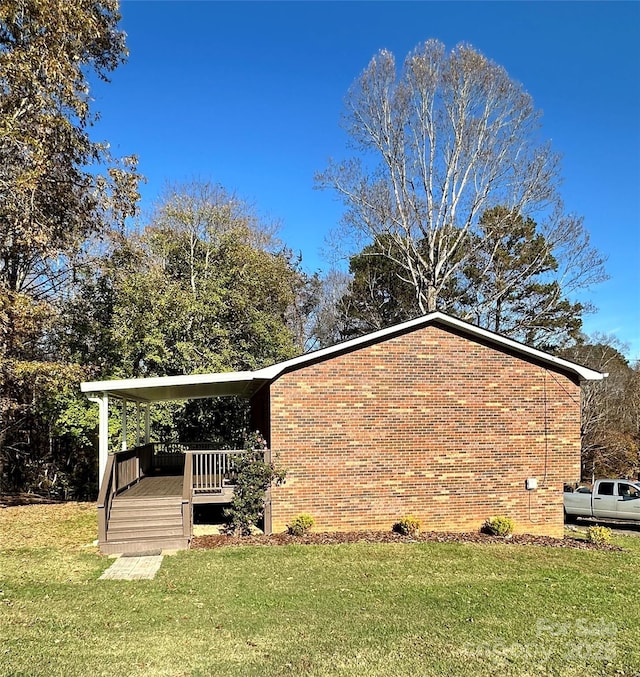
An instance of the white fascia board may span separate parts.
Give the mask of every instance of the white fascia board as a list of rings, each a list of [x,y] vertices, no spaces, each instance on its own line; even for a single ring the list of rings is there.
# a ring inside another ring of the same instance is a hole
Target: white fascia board
[[[186,399],[207,397],[228,394],[224,391],[229,390],[229,394],[240,394],[244,391],[250,391],[252,385],[258,387],[261,383],[257,383],[254,372],[225,372],[209,374],[181,375],[164,377],[157,377],[86,382],[81,383],[81,393],[106,393],[115,397],[119,396],[128,399],[139,399],[143,401],[158,401],[166,399]],[[207,393],[210,386],[211,394]]]
[[[109,390],[114,390],[127,389],[139,387],[157,387],[175,385],[173,386],[224,382],[244,380],[251,380],[253,377],[253,372],[224,372],[222,373],[168,376],[164,377],[154,377],[131,379],[118,379],[102,381],[84,382],[81,385],[81,392],[95,392]]]
[[[310,362],[319,361],[341,352],[347,352],[352,349],[355,349],[364,344],[379,342],[389,336],[423,324],[427,324],[427,318],[433,317],[431,315],[414,319],[404,323],[371,333],[325,348],[317,350],[265,368],[256,373],[271,379],[276,378],[285,371],[296,366],[303,366]]]
[[[425,326],[436,322],[459,330],[468,335],[481,338],[494,344],[554,366],[560,369],[574,373],[582,380],[601,380],[607,375],[596,371],[592,370],[567,360],[562,359],[500,335],[439,312],[435,312],[424,316],[326,348],[306,354],[261,370],[254,373],[270,380],[275,379],[287,370],[330,357],[337,353],[346,352],[357,348],[361,345],[379,342],[390,336],[402,333],[421,326]]]
[[[295,358],[255,371],[231,372],[88,382],[81,383],[81,391],[85,393],[105,393],[115,397],[144,401],[153,401],[203,398],[229,394],[246,396],[255,392],[263,385],[274,380],[286,371],[328,358],[334,355],[356,349],[362,345],[380,342],[391,336],[405,333],[413,329],[435,323],[451,327],[471,337],[476,337],[520,355],[577,375],[580,380],[603,380],[607,375],[530,347],[516,341],[439,312],[430,314],[329,347],[301,355]]]
[[[530,356],[540,361],[549,363],[562,369],[571,371],[577,374],[581,380],[601,380],[608,375],[552,355],[490,331],[475,326],[455,318],[437,313],[433,314],[438,316],[438,321],[460,329],[465,332],[476,335],[496,344],[501,345],[519,353]]]

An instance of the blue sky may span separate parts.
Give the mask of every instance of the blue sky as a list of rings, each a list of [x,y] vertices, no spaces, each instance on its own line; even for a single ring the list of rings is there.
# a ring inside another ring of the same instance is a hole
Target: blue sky
[[[116,155],[136,153],[148,182],[143,188],[143,211],[149,211],[166,183],[200,178],[219,183],[256,205],[259,212],[282,223],[280,238],[302,256],[306,270],[328,270],[329,264],[322,251],[327,233],[339,222],[343,207],[331,192],[314,190],[313,174],[326,167],[328,159],[346,156],[345,137],[339,124],[343,98],[351,83],[380,48],[391,49],[399,61],[420,42],[435,37],[450,47],[466,41],[502,66],[532,94],[537,107],[544,111],[543,132],[563,158],[563,196],[568,210],[582,215],[596,247],[606,256],[609,281],[588,292],[599,311],[585,320],[585,331],[612,333],[629,345],[628,356],[640,359],[640,28],[640,2],[152,2],[124,0],[121,9],[130,52],[129,62],[113,74],[111,83],[94,87],[95,108],[102,115],[94,135],[109,141]]]

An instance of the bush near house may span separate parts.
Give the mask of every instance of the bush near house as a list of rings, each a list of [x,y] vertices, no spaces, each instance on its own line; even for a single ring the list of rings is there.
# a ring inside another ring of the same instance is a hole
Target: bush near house
[[[228,533],[239,535],[249,535],[263,516],[265,493],[271,484],[282,482],[286,474],[284,471],[277,469],[273,463],[265,461],[266,441],[260,433],[256,432],[248,437],[245,446],[245,452],[239,455],[234,462],[236,474],[236,482],[234,486],[234,495],[230,506],[224,512],[227,523],[226,529]]]
[[[290,535],[297,536],[302,536],[313,526],[314,520],[312,516],[306,513],[301,513],[293,519],[287,530]]]
[[[612,531],[610,528],[602,526],[590,526],[587,530],[587,540],[592,543],[598,544],[599,545],[603,544],[610,543],[612,539]]]
[[[392,530],[397,533],[413,537],[419,533],[421,526],[420,520],[411,515],[406,515],[393,525]]]
[[[514,521],[510,518],[506,516],[493,516],[485,521],[482,528],[482,532],[492,535],[505,537],[513,533],[515,525]]]

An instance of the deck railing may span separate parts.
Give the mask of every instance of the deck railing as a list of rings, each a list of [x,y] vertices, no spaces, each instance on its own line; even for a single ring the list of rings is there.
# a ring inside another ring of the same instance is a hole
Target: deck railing
[[[184,463],[184,453],[186,448],[184,444],[173,442],[152,443],[153,453],[153,459],[154,467],[165,472],[170,471],[181,471]]]
[[[153,444],[145,445],[117,452],[113,456],[114,458],[113,469],[114,476],[113,487],[116,494],[128,488],[150,473],[152,466]]]
[[[235,482],[235,471],[233,458],[243,450],[228,450],[212,449],[211,443],[188,443],[162,442],[149,445],[152,449],[152,467],[165,472],[178,471],[189,468],[192,478],[192,493],[220,493],[225,486],[229,486]]]
[[[224,488],[232,486],[235,482],[236,476],[234,459],[243,450],[233,450],[189,449],[185,451],[188,457],[184,468],[189,467],[192,478],[191,485],[193,494],[209,494],[222,493]]]
[[[106,538],[107,527],[113,499],[115,496],[133,485],[150,472],[152,466],[153,448],[152,443],[141,446],[109,454],[97,503],[98,511],[98,521],[99,541],[104,542]]]
[[[98,500],[99,536],[101,542],[105,537],[113,497],[122,492],[153,472],[184,472],[183,493],[183,513],[191,509],[190,503],[193,496],[209,494],[222,494],[226,488],[232,487],[236,478],[234,459],[243,450],[221,450],[211,449],[210,444],[204,443],[186,444],[166,443],[152,443],[109,454],[104,476]]]
[[[193,501],[199,496],[201,501],[209,495],[219,495],[218,501],[227,502],[232,494],[226,490],[233,488],[236,479],[235,458],[244,450],[220,450],[208,448],[210,444],[149,443],[141,446],[109,454],[98,500],[98,534],[100,543],[106,542],[108,526],[112,503],[115,496],[129,488],[145,477],[157,472],[183,471],[182,509],[183,529],[185,538],[191,538],[192,508]]]
[[[114,455],[108,455],[104,477],[101,486],[97,501],[98,519],[98,535],[99,543],[104,543],[106,540],[107,526],[110,513],[112,500],[115,493],[113,489],[113,477]]]

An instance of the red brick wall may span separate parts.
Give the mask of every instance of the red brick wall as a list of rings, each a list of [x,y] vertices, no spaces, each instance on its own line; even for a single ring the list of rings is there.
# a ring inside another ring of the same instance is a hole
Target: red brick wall
[[[295,515],[306,511],[315,518],[317,530],[346,530],[387,529],[404,514],[417,515],[426,530],[477,530],[487,517],[502,513],[515,519],[517,531],[561,536],[563,531],[562,482],[579,477],[580,386],[566,376],[432,325],[283,375],[271,385],[271,449],[288,473],[285,485],[272,490],[273,532],[282,531]],[[525,491],[525,478],[537,477],[540,489]]]

